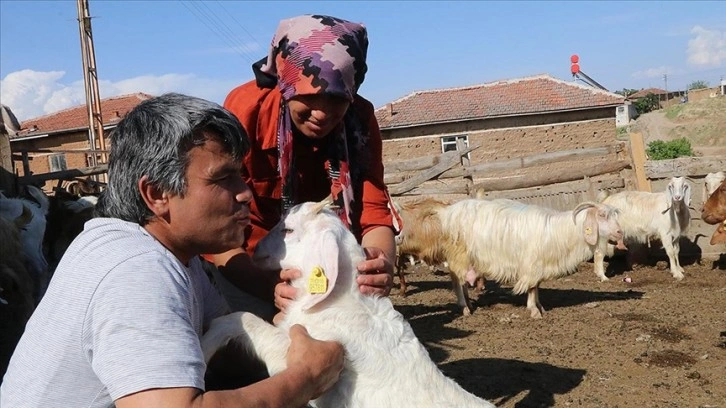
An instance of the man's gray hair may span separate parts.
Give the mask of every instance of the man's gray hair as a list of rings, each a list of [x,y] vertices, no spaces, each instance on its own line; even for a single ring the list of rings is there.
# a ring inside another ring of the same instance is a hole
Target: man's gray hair
[[[102,193],[97,206],[97,212],[100,216],[117,218],[142,225],[147,224],[154,216],[142,198],[137,182],[146,175],[150,183],[162,191],[181,196],[186,192],[187,184],[185,175],[189,160],[188,154],[192,148],[202,145],[211,138],[219,142],[230,156],[240,161],[249,148],[247,135],[237,118],[230,112],[215,103],[202,99],[175,93],[168,93],[142,102],[127,114],[120,122],[112,134],[108,173],[109,182],[106,190]]]

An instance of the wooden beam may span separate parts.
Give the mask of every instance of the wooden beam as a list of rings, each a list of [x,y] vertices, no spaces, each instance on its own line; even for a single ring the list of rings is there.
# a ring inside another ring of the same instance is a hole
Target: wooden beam
[[[44,182],[49,180],[62,179],[68,179],[105,173],[108,171],[108,164],[103,164],[97,166],[51,172],[49,173],[35,174],[27,176],[23,176],[18,179],[21,184],[35,184],[39,182]]]
[[[436,178],[440,179],[466,177],[475,177],[479,175],[485,175],[498,170],[514,170],[532,167],[540,165],[556,163],[564,161],[579,160],[595,157],[601,157],[622,152],[624,148],[623,143],[610,146],[552,152],[526,156],[514,159],[483,163],[471,166],[455,167],[445,171]],[[402,170],[396,170],[400,168],[417,168],[417,170],[423,170],[433,165],[418,167],[425,163],[439,162],[438,156],[427,156],[427,157],[408,160],[393,164],[386,164],[384,180],[386,184],[399,183],[411,177]]]
[[[636,186],[639,191],[652,192],[652,187],[650,181],[647,179],[644,166],[646,161],[646,155],[645,151],[644,140],[641,133],[633,132],[635,133],[630,133],[631,150],[633,165],[636,177]]]
[[[704,176],[709,173],[726,170],[726,158],[720,157],[684,157],[675,159],[653,161],[655,160],[648,161],[644,163],[645,174],[648,178],[653,179],[667,178],[679,176],[686,176],[693,177]]]
[[[569,181],[578,180],[582,179],[587,176],[589,177],[614,172],[618,172],[631,164],[625,160],[617,160],[601,163],[588,167],[580,167],[580,166],[564,169],[555,174],[546,172],[542,172],[531,175],[518,175],[505,177],[486,179],[476,184],[473,188],[474,191],[482,187],[485,191],[496,191],[509,190],[537,186],[542,186]]]
[[[457,152],[451,151],[432,156],[426,156],[403,160],[398,160],[384,163],[385,171],[388,173],[392,173],[412,171],[418,171],[425,170],[436,165],[448,155],[455,155],[459,157],[464,154],[470,152],[479,148],[481,146],[477,145],[468,148],[464,151]]]
[[[400,195],[414,188],[425,181],[433,178],[452,167],[460,163],[460,157],[477,148],[479,146],[459,151],[452,151],[444,153],[440,156],[440,161],[435,165],[406,180],[399,184],[388,186],[389,192],[392,195]]]

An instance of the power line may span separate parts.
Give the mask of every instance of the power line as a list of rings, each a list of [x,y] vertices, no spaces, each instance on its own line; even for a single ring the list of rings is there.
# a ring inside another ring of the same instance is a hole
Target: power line
[[[235,23],[254,41],[255,45],[255,46],[259,47],[260,46],[260,42],[240,23],[235,17],[233,13],[229,12],[223,4],[223,3],[218,0],[217,1],[218,5],[223,9],[226,14],[226,15],[230,16]]]
[[[179,2],[202,23],[216,35],[230,46],[233,52],[250,62],[253,62],[247,54],[241,52],[244,48],[234,37],[230,32],[226,32],[219,28],[208,14],[199,8],[194,2],[190,2],[194,9],[190,8],[186,1]],[[215,16],[218,21],[220,19]]]

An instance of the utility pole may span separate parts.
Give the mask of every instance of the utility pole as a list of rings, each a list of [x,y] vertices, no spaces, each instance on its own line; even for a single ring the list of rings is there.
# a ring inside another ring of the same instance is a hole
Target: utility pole
[[[89,7],[88,0],[77,0],[78,15],[82,60],[84,75],[83,74],[84,81],[89,121],[89,144],[92,151],[89,165],[94,166],[98,164],[98,156],[95,150],[99,149],[105,152],[106,148],[104,135],[98,79],[97,73]],[[106,154],[102,151],[100,158],[102,163],[106,163]],[[105,179],[105,175],[100,176]]]
[[[668,100],[668,91],[667,78],[667,74],[663,74],[663,78],[665,83],[665,92],[666,90],[665,97],[665,102],[669,101]]]

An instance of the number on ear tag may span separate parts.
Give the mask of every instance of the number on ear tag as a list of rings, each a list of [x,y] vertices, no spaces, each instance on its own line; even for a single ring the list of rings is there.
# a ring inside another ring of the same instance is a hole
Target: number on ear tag
[[[323,268],[319,266],[314,266],[308,281],[308,292],[311,294],[323,294],[327,292],[328,279],[325,275]]]

